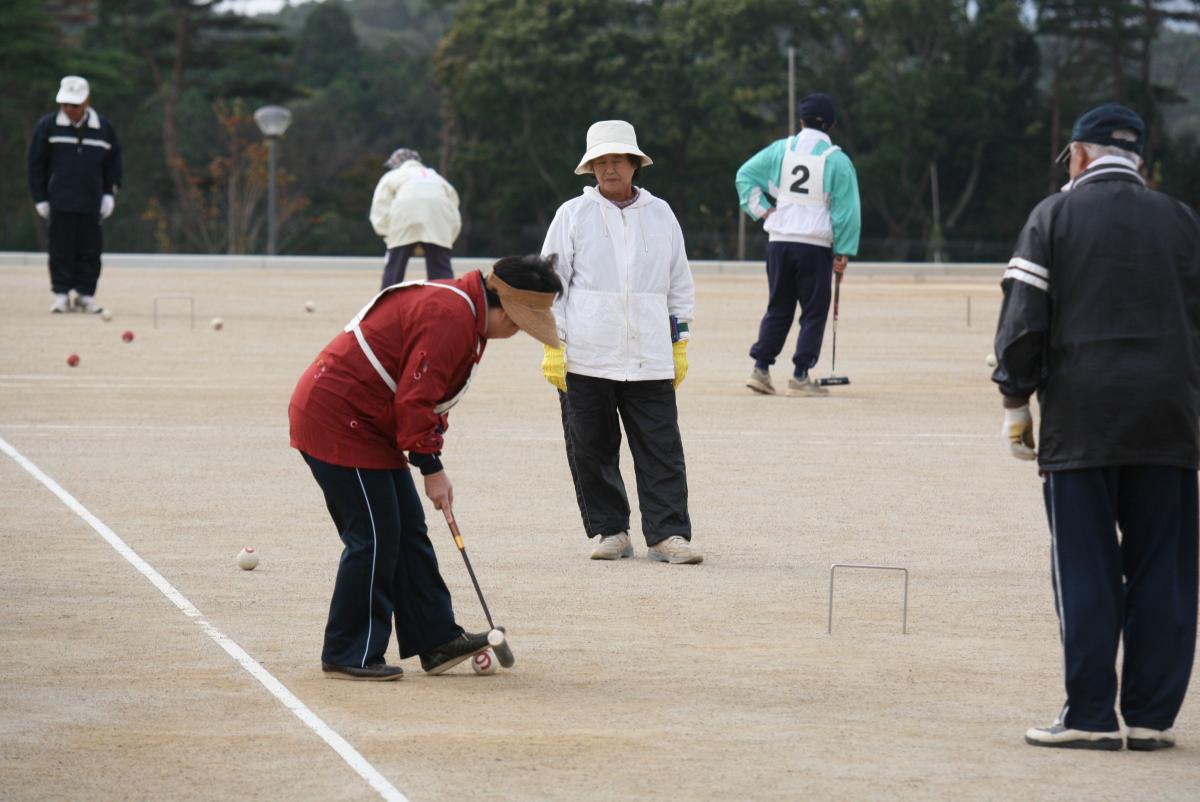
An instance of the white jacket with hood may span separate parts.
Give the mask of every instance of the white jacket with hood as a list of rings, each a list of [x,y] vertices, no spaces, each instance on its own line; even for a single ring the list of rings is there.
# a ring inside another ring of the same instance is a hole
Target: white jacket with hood
[[[419,242],[451,248],[461,229],[458,194],[450,183],[432,169],[415,160],[410,160],[383,175],[376,187],[370,212],[370,220],[377,234],[384,238],[388,249]]]
[[[550,225],[541,254],[557,254],[556,268],[565,290],[554,306],[560,339],[565,343],[568,372],[618,381],[662,380],[675,377],[669,317],[688,323],[693,319],[694,286],[680,227],[668,204],[640,187],[635,202],[622,210],[603,197],[595,187],[585,187],[582,195],[561,205]]]

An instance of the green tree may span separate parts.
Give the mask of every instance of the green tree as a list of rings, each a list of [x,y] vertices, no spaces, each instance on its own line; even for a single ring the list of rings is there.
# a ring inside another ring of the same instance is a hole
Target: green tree
[[[297,75],[303,85],[312,88],[326,87],[341,76],[356,74],[363,69],[362,56],[358,38],[353,28],[352,19],[341,0],[328,0],[313,9],[306,17],[297,43],[296,54]]]
[[[1154,67],[1158,43],[1167,25],[1196,26],[1200,21],[1200,3],[1189,0],[1036,0],[1035,5],[1037,30],[1046,44],[1046,51],[1066,54],[1052,59],[1049,96],[1053,145],[1065,142],[1071,120],[1088,105],[1109,100],[1127,103],[1141,114],[1149,125],[1144,158],[1152,165],[1162,140],[1163,106],[1187,100],[1175,87],[1154,81]]]
[[[58,54],[63,46],[58,28],[36,0],[8,0],[0,17],[0,167],[9,179],[0,184],[0,241],[11,247],[30,249],[36,247],[41,229],[33,212],[26,181],[26,156],[33,127],[40,116],[54,109],[53,99],[56,85],[61,75]]]
[[[196,205],[195,166],[209,163],[216,151],[219,125],[212,111],[217,98],[242,98],[252,105],[262,101],[280,102],[293,94],[289,56],[293,46],[272,23],[217,11],[218,0],[101,0],[98,26],[86,39],[91,50],[134,54],[139,67],[138,78],[147,86],[157,121],[157,135],[170,194],[165,198],[157,186],[146,200],[155,199],[158,246],[171,251],[182,247],[208,249],[214,246],[194,223],[205,211]]]
[[[470,0],[461,6],[435,57],[436,75],[443,102],[444,145],[451,171],[461,178],[467,220],[489,220],[488,229],[469,228],[467,241],[490,252],[538,246],[554,210],[587,180],[572,176],[590,123],[607,118],[625,118],[638,129],[640,145],[656,159],[638,181],[671,204],[686,229],[690,252],[723,256],[721,230],[736,230],[736,198],[732,179],[738,163],[784,131],[783,43],[807,30],[815,48],[817,12],[776,0],[660,0],[648,3],[629,0],[559,0],[552,2]]]
[[[442,41],[435,59],[435,74],[442,96],[444,166],[457,180],[465,211],[463,236],[469,250],[492,252],[536,249],[555,208],[581,186],[571,173],[583,148],[586,128],[594,120],[628,115],[645,86],[636,68],[648,37],[639,22],[650,8],[616,0],[515,0],[469,0],[457,9],[455,22]],[[487,228],[477,228],[480,219],[489,222]]]
[[[1012,178],[1015,170],[1027,169],[1032,158],[1027,151],[1037,130],[1038,114],[1030,99],[1036,97],[1037,52],[1030,32],[1020,23],[1020,2],[1009,0],[973,3],[962,0],[865,0],[850,19],[853,32],[835,70],[845,84],[838,94],[843,109],[842,140],[857,164],[868,230],[886,234],[885,254],[891,258],[926,258],[924,247],[914,252],[913,243],[924,243],[968,226],[968,220],[998,191],[1007,207],[1024,205],[1027,195]],[[934,177],[943,215],[939,226],[933,215]]]

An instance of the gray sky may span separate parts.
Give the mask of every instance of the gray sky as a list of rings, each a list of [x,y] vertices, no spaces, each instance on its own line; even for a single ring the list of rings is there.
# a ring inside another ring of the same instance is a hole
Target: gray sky
[[[243,14],[252,15],[263,13],[273,13],[288,5],[299,5],[313,0],[225,0],[217,6],[221,10],[232,10]]]

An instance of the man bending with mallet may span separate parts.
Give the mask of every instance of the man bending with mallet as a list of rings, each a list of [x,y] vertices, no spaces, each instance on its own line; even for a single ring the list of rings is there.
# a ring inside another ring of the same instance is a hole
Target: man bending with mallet
[[[486,278],[477,270],[449,281],[400,283],[384,289],[321,352],[297,382],[289,409],[291,443],[302,455],[323,492],[328,510],[344,543],[325,632],[322,667],[330,677],[361,680],[399,680],[403,671],[385,660],[394,616],[401,659],[418,655],[424,671],[437,675],[491,646],[504,663],[502,633],[466,633],[455,621],[450,594],[441,576],[409,465],[420,468],[427,498],[452,521],[453,489],[439,458],[449,409],[462,397],[490,339],[507,339],[522,330],[549,346],[559,346],[551,304],[562,289],[551,259],[530,256],[501,258]]]

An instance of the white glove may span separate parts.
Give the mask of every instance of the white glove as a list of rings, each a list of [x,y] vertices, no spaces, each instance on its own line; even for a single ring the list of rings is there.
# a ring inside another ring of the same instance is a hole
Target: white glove
[[[50,214],[50,205],[48,201],[43,201],[35,204],[35,209],[37,214],[44,219],[48,219]]]
[[[102,219],[108,218],[113,212],[115,205],[115,200],[113,195],[109,194],[104,194],[102,197],[100,207],[100,215]]]
[[[1022,460],[1035,460],[1037,455],[1032,431],[1033,425],[1032,418],[1028,404],[1015,408],[1006,408],[1002,434],[1009,442],[1012,456]]]

